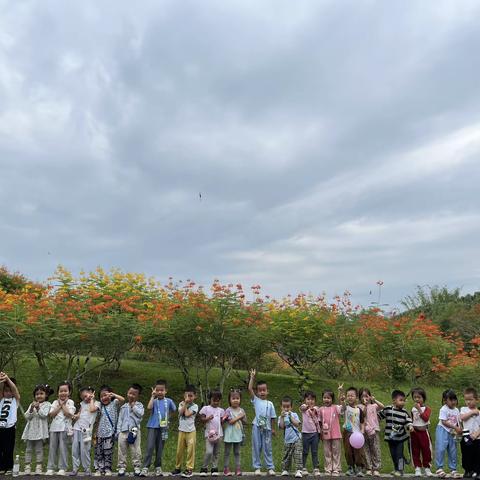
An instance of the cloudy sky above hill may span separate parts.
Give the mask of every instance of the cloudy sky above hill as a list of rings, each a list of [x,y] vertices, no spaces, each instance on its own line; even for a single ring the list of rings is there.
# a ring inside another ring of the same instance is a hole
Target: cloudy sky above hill
[[[206,284],[214,279],[262,285],[264,292],[279,296],[300,291],[334,295],[348,289],[363,305],[376,300],[376,280],[384,280],[382,302],[394,306],[418,284],[461,286],[466,293],[480,288],[480,124],[479,1],[404,1],[179,0],[163,1],[0,1],[0,263],[38,279],[46,279],[60,263],[76,272],[99,265],[144,272],[165,280],[170,276]]]

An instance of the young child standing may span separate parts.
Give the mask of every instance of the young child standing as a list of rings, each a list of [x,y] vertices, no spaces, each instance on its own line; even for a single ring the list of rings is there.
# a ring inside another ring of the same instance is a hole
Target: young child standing
[[[460,416],[463,426],[463,432],[461,444],[462,460],[462,466],[465,472],[463,476],[465,478],[479,477],[480,471],[480,412],[478,408],[478,394],[475,388],[466,388],[464,391],[464,398],[465,406],[460,409]]]
[[[364,448],[354,448],[350,443],[350,438],[353,433],[357,432],[364,433],[365,424],[363,410],[357,405],[358,397],[358,392],[355,387],[351,387],[346,390],[346,395],[342,394],[341,399],[344,403],[343,410],[344,419],[343,432],[343,444],[345,453],[345,457],[348,467],[346,475],[351,476],[355,475],[360,476],[364,475],[363,470],[365,466],[365,457]]]
[[[80,396],[81,400],[79,412],[73,416],[74,423],[73,430],[72,460],[73,468],[72,474],[77,475],[81,465],[86,474],[90,474],[91,468],[91,448],[93,427],[100,404],[95,398],[95,393],[93,388],[88,386],[80,389]]]
[[[193,470],[195,461],[196,441],[196,434],[195,419],[198,412],[198,406],[195,402],[196,396],[196,390],[194,386],[190,385],[185,387],[183,400],[179,405],[178,411],[179,417],[179,428],[176,457],[176,466],[171,475],[180,475],[181,469],[184,458],[186,455],[186,470],[182,473],[182,477],[189,478],[193,476]]]
[[[96,441],[94,451],[94,462],[95,476],[103,475],[112,476],[112,466],[113,452],[116,435],[116,429],[120,406],[125,402],[125,398],[113,392],[112,388],[107,385],[100,386],[100,407],[99,411],[100,415],[96,435]]]
[[[162,457],[164,445],[168,437],[169,416],[176,411],[176,406],[172,399],[166,397],[167,393],[167,384],[166,380],[157,380],[152,390],[152,394],[146,409],[151,410],[151,414],[147,424],[147,447],[142,470],[141,476],[147,476],[149,468],[151,464],[154,451],[155,451],[155,476],[162,476]]]
[[[209,393],[209,405],[202,407],[199,413],[202,421],[205,425],[205,454],[203,464],[200,470],[200,475],[204,476],[207,474],[209,465],[211,462],[211,475],[214,476],[218,475],[218,458],[221,440],[223,438],[222,419],[225,413],[224,409],[219,406],[223,395],[218,391],[214,391]]]
[[[296,471],[295,478],[302,478],[302,438],[300,430],[300,420],[297,413],[292,411],[292,398],[287,396],[282,399],[281,410],[281,414],[278,420],[278,425],[280,429],[284,430],[284,451],[282,461],[282,476],[288,476],[290,467],[293,463]]]
[[[425,405],[426,399],[426,393],[424,389],[418,387],[411,390],[411,394],[414,404],[411,411],[413,422],[413,429],[410,434],[411,438],[411,453],[413,462],[415,469],[415,476],[422,476],[422,468],[424,468],[426,476],[432,476],[431,467],[432,456],[430,435],[428,429],[430,423],[431,409]]]
[[[340,424],[340,417],[342,410],[342,406],[334,404],[335,400],[335,395],[333,391],[329,390],[325,390],[322,394],[323,405],[320,409],[321,435],[324,447],[325,469],[325,474],[338,477],[341,473],[341,448],[342,436]]]
[[[49,414],[52,421],[50,425],[49,446],[49,451],[47,469],[46,475],[53,475],[58,463],[58,470],[57,475],[64,476],[68,465],[68,440],[73,434],[72,423],[72,419],[76,411],[74,401],[70,399],[72,388],[70,382],[64,382],[58,385],[57,394],[58,398],[52,403]]]
[[[130,452],[134,469],[134,475],[139,476],[141,472],[141,435],[140,426],[144,413],[144,406],[139,400],[143,388],[139,384],[135,383],[129,387],[127,394],[127,402],[120,409],[119,417],[117,426],[118,440],[118,476],[124,476],[126,472],[128,452]]]
[[[406,399],[405,393],[399,390],[394,390],[391,396],[392,400],[392,404],[383,408],[379,413],[379,417],[386,420],[384,436],[385,441],[387,441],[394,466],[394,475],[399,476],[403,475],[405,463],[404,452],[404,442],[408,439],[410,430],[413,430],[412,420],[407,410],[404,408]]]
[[[380,429],[378,413],[385,406],[375,398],[367,387],[360,390],[360,395],[361,403],[363,407],[365,416],[365,443],[364,448],[366,464],[366,474],[369,475],[380,476],[381,464],[381,452],[379,435]]]
[[[51,406],[48,398],[53,392],[49,386],[41,384],[35,387],[33,393],[34,400],[29,406],[25,414],[26,424],[22,436],[22,440],[26,441],[25,460],[24,475],[30,475],[31,471],[32,452],[35,451],[36,462],[35,475],[42,475],[43,451],[44,442],[49,438],[48,423],[48,418]]]
[[[244,426],[246,423],[246,415],[244,410],[240,407],[241,401],[241,391],[233,389],[229,393],[229,406],[226,410],[223,418],[224,426],[224,475],[229,477],[230,473],[229,465],[230,461],[230,453],[233,448],[233,450],[235,465],[235,472],[237,476],[242,475],[241,466],[240,449],[244,439]]]
[[[439,422],[436,428],[435,455],[435,459],[437,467],[436,475],[443,478],[446,474],[443,468],[444,464],[444,458],[446,451],[448,455],[448,464],[451,471],[450,477],[455,478],[460,478],[461,476],[457,471],[457,448],[455,438],[458,435],[462,435],[462,429],[459,422],[459,417],[460,413],[457,407],[458,402],[458,398],[453,390],[446,390],[442,396],[444,403],[439,412]]]
[[[253,421],[252,436],[252,453],[253,467],[257,476],[261,473],[261,461],[260,456],[263,450],[264,459],[269,475],[275,475],[272,447],[272,436],[275,435],[275,424],[276,414],[274,406],[272,402],[268,400],[268,387],[265,381],[258,381],[254,390],[254,384],[256,375],[256,371],[251,369],[248,388],[255,413],[255,417]]]
[[[20,395],[14,378],[10,378],[5,372],[0,372],[0,474],[11,474],[14,462],[14,455],[17,415],[17,411],[20,400]]]
[[[302,415],[302,442],[303,446],[302,457],[303,475],[308,473],[306,466],[309,451],[311,451],[313,470],[313,474],[317,477],[320,473],[318,456],[318,452],[320,437],[320,409],[316,405],[316,394],[312,391],[305,391],[303,403],[300,408]]]

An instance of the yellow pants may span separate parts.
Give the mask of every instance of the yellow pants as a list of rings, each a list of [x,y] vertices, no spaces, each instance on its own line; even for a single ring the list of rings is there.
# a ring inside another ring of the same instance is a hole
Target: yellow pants
[[[176,469],[181,469],[182,464],[185,452],[185,449],[187,457],[186,460],[186,470],[193,470],[194,468],[195,455],[196,441],[196,431],[192,432],[186,432],[178,431],[178,438],[176,458]]]

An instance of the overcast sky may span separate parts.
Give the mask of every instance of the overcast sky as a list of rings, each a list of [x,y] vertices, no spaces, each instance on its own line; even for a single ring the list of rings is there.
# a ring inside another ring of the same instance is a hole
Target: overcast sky
[[[170,276],[206,284],[214,279],[262,285],[264,292],[278,296],[301,291],[333,295],[349,289],[355,301],[367,304],[376,298],[376,280],[384,280],[382,301],[394,306],[417,285],[434,284],[463,287],[464,293],[480,289],[480,61],[480,1],[422,1],[182,0],[162,1],[0,1],[0,263],[40,280],[48,278],[59,263],[76,272],[101,266],[148,273],[164,281]]]

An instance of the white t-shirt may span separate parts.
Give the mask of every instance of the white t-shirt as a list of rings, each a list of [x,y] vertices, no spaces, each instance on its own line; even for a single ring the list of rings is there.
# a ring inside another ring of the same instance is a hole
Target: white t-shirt
[[[3,397],[0,401],[0,428],[10,428],[16,425],[17,419],[17,410],[18,406],[17,402],[16,397],[8,398]]]
[[[456,408],[450,409],[447,405],[443,405],[440,410],[439,415],[439,421],[440,419],[439,425],[443,427],[446,431],[450,432],[451,428],[443,425],[442,420],[447,421],[453,425],[458,425],[459,421],[459,417],[460,411]]]
[[[480,415],[474,415],[465,420],[462,421],[464,430],[469,430],[470,434],[480,429]],[[466,414],[470,412],[470,408],[465,406],[460,409],[460,414]]]
[[[421,412],[420,412],[414,407],[411,409],[413,424],[414,427],[427,427],[430,423],[430,421],[426,421],[421,418],[420,415],[424,413],[426,409],[426,406],[421,406],[423,407],[420,407]]]
[[[67,418],[62,408],[57,415],[53,417],[52,421],[50,425],[50,432],[64,432],[69,427],[71,427],[72,422],[71,418]],[[67,409],[71,414],[71,415],[75,414],[75,408],[74,401],[68,398],[66,405]],[[56,410],[59,406],[59,401],[55,400],[51,405],[50,412]]]
[[[195,424],[195,419],[198,412],[198,404],[192,404],[189,409],[194,414],[188,417],[183,415],[179,415],[179,425],[178,429],[183,432],[187,432],[187,433],[196,431]]]
[[[97,409],[94,413],[90,412],[90,402],[86,402],[82,401],[80,404],[80,415],[78,419],[75,423],[73,429],[79,431],[92,428],[96,418],[98,412],[101,407],[100,401],[95,401],[95,405],[97,406]]]

